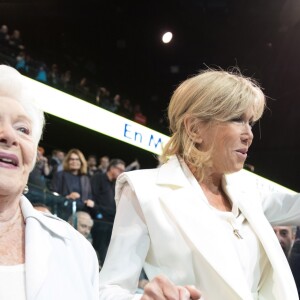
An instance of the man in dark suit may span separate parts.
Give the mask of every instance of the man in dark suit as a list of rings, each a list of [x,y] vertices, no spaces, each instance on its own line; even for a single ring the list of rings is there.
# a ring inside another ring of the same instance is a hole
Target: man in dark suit
[[[91,178],[92,198],[94,201],[93,207],[90,207],[90,213],[95,220],[95,225],[92,231],[93,241],[93,245],[99,254],[99,260],[103,263],[105,258],[108,246],[109,245],[111,236],[113,223],[115,216],[116,211],[115,196],[115,183],[118,176],[125,171],[125,163],[120,159],[112,159],[109,165],[106,173],[98,172],[94,175]]]

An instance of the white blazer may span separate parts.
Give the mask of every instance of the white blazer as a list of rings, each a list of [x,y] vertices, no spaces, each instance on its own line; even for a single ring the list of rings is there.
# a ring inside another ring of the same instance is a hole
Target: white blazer
[[[98,300],[99,292],[99,266],[96,254],[90,243],[78,232],[74,228],[64,221],[54,216],[44,214],[34,209],[29,201],[23,196],[21,200],[21,209],[26,223],[25,236],[25,274],[26,300]]]
[[[257,189],[255,182],[241,182],[239,172],[225,177],[223,183],[225,191],[233,201],[238,202],[238,206],[260,241],[270,262],[267,276],[260,288],[258,295],[253,295],[250,291],[241,268],[239,261],[234,255],[234,250],[232,245],[226,241],[225,236],[222,232],[223,228],[216,226],[216,216],[204,201],[199,200],[183,172],[177,159],[174,155],[167,163],[156,169],[134,171],[122,174],[118,179],[116,189],[117,212],[111,241],[104,265],[100,273],[100,300],[117,300],[138,299],[142,296],[134,295],[140,270],[143,266],[150,279],[160,274],[164,274],[177,285],[193,284],[202,291],[205,300],[251,300],[255,299],[266,300],[298,300],[298,293],[287,261],[276,236],[269,222],[273,224],[281,224],[296,225],[300,223],[300,196],[275,193],[266,195]]]

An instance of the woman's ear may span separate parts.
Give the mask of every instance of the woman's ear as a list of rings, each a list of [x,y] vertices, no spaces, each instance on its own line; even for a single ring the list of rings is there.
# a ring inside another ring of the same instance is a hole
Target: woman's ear
[[[187,134],[190,138],[195,144],[200,144],[203,142],[202,133],[202,122],[198,119],[194,117],[188,116],[187,115],[184,119],[184,123],[185,129]]]

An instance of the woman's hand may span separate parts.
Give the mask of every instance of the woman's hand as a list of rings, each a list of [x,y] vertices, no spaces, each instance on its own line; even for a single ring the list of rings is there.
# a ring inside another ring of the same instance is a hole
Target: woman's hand
[[[76,199],[80,198],[80,194],[76,192],[71,192],[70,194],[66,196],[66,198],[72,200],[76,200]]]
[[[193,299],[191,300],[196,300],[200,299],[201,295],[200,291],[193,286],[178,286],[174,285],[171,281],[164,276],[161,275],[156,277],[147,284],[145,285],[144,290],[144,294],[140,300],[188,300]]]
[[[93,208],[95,206],[95,202],[93,200],[89,199],[87,200],[84,201],[84,202],[87,207]]]

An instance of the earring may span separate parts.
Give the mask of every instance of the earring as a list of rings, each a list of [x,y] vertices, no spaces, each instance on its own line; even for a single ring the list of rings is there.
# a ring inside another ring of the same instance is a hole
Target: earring
[[[28,185],[26,184],[23,191],[23,195],[27,194],[29,191]]]

